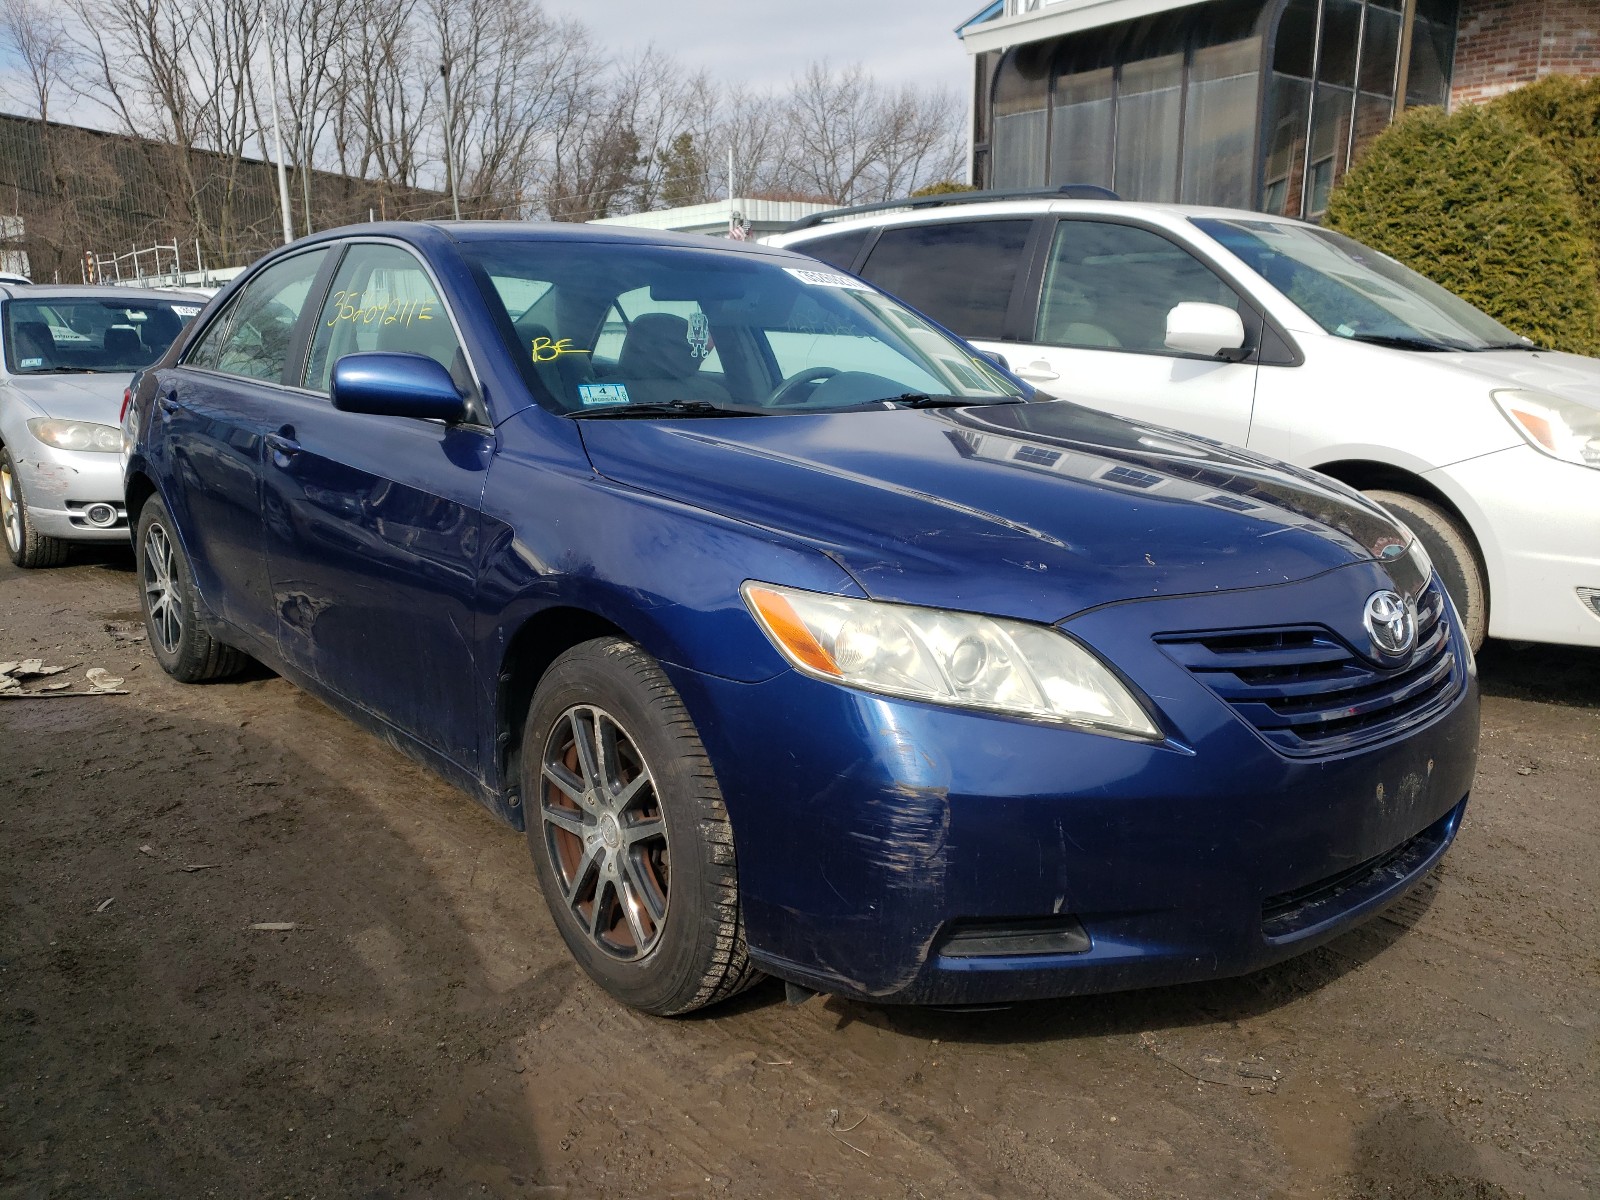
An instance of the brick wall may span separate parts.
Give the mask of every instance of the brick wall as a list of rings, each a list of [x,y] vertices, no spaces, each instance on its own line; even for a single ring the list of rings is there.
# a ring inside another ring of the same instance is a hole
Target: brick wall
[[[1600,76],[1600,0],[1461,0],[1450,106],[1485,101],[1552,73]]]

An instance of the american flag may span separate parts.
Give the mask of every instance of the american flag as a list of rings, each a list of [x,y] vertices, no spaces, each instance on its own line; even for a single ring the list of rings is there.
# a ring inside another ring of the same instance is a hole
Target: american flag
[[[751,231],[751,225],[737,211],[730,214],[729,228],[727,236],[729,239],[742,241],[747,240]]]

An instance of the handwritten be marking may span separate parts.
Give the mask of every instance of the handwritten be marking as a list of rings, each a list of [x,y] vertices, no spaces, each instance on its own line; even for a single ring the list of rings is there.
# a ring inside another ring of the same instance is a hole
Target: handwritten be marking
[[[545,363],[570,354],[589,354],[590,351],[572,347],[570,338],[556,340],[546,337],[540,337],[533,340],[531,347],[533,361],[537,363]]]

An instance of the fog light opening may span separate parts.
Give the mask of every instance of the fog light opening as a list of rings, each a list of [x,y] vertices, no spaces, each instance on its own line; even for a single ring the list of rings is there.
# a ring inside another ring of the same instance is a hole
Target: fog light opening
[[[1081,954],[1091,949],[1092,941],[1076,916],[1065,914],[1041,918],[1021,918],[994,920],[957,920],[948,924],[936,952],[945,958],[989,958]]]
[[[1579,598],[1596,616],[1600,618],[1600,587],[1592,587],[1578,586],[1576,590]]]
[[[109,528],[115,525],[120,517],[116,508],[109,504],[103,503],[95,503],[86,507],[83,511],[83,518],[89,524],[99,528]]]

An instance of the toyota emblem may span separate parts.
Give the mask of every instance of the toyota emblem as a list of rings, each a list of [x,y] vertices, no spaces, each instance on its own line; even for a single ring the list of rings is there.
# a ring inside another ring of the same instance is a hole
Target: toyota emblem
[[[1415,605],[1393,591],[1383,589],[1370,596],[1365,604],[1364,623],[1373,644],[1385,655],[1399,657],[1409,653],[1415,641],[1417,626]]]

